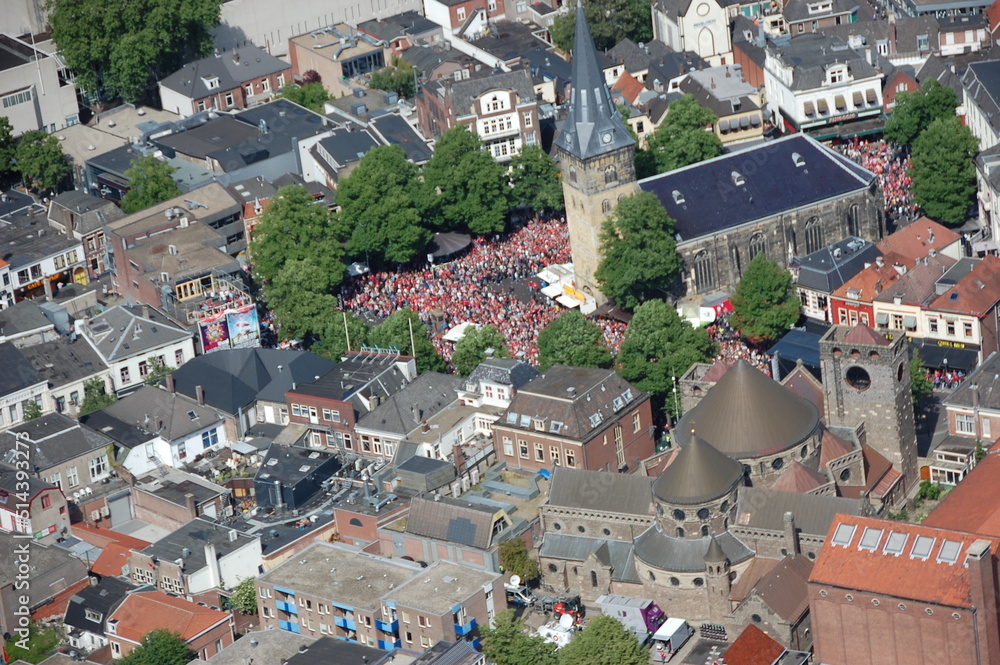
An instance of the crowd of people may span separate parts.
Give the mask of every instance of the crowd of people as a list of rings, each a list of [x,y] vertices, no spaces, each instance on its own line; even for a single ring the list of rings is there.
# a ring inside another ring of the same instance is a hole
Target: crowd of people
[[[708,327],[708,332],[716,347],[716,355],[714,361],[720,361],[729,366],[734,365],[738,360],[743,359],[770,377],[771,373],[770,357],[767,353],[751,347],[729,324],[729,314],[722,314],[717,321]]]
[[[925,369],[925,374],[927,378],[933,385],[934,391],[952,390],[958,387],[965,379],[965,372],[957,370]]]
[[[898,147],[883,140],[871,141],[855,137],[847,142],[832,146],[840,153],[872,172],[877,176],[883,192],[887,219],[896,226],[905,225],[917,218],[919,209],[913,202],[910,193],[911,180],[908,174],[911,164],[910,158]]]

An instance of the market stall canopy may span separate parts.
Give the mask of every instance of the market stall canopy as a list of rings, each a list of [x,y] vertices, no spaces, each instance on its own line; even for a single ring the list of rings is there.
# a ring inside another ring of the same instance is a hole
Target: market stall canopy
[[[443,340],[454,343],[463,338],[470,326],[475,328],[479,328],[479,324],[467,321],[457,325],[450,329],[443,335]]]
[[[465,249],[473,242],[470,235],[458,233],[437,233],[431,241],[428,251],[434,258],[439,258],[450,255]]]

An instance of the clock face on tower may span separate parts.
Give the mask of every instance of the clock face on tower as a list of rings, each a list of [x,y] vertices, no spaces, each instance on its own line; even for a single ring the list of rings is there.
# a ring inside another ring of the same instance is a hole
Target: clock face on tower
[[[604,132],[601,137],[602,142],[605,144],[609,144],[613,141],[613,136],[611,132]]]

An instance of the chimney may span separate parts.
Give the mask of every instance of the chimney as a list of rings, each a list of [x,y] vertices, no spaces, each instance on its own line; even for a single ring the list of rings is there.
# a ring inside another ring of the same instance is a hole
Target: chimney
[[[881,256],[877,257],[876,258],[876,265],[880,268],[884,266],[884,258]]]
[[[148,319],[150,315],[150,309],[148,304],[143,304],[142,307],[141,311],[142,313],[142,317]]]
[[[184,497],[186,508],[191,518],[197,517],[196,501],[194,495],[190,493],[185,493]]]
[[[161,431],[163,428],[163,422],[161,418],[157,417],[155,421],[156,431],[157,432]]]
[[[214,542],[206,542],[204,548],[206,563],[208,571],[208,583],[211,588],[220,588],[222,583],[220,567]]]
[[[166,377],[166,386],[167,390],[171,393],[175,393],[176,391],[175,380],[172,374],[168,374]]]
[[[965,566],[968,570],[972,610],[970,619],[976,624],[976,632],[979,636],[980,652],[983,662],[989,662],[989,658],[1000,663],[1000,641],[995,611],[991,612],[989,608],[995,608],[994,588],[996,583],[990,541],[980,539],[973,542],[966,550]],[[989,621],[992,613],[993,620]]]
[[[234,51],[233,56],[233,61],[235,64],[239,64],[240,60],[238,51]]]
[[[200,385],[195,386],[196,399],[200,405],[205,405],[205,399],[203,387]]]
[[[789,555],[794,556],[800,554],[800,548],[798,535],[795,524],[793,513],[789,511],[784,513],[783,517],[784,529],[784,535],[783,544]]]

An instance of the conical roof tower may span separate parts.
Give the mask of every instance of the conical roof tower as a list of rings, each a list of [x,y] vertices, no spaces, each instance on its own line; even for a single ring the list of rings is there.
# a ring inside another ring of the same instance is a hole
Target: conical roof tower
[[[653,497],[669,505],[696,505],[709,502],[726,495],[742,482],[744,471],[742,464],[722,453],[693,433],[689,443],[681,448],[676,458],[652,484]]]

